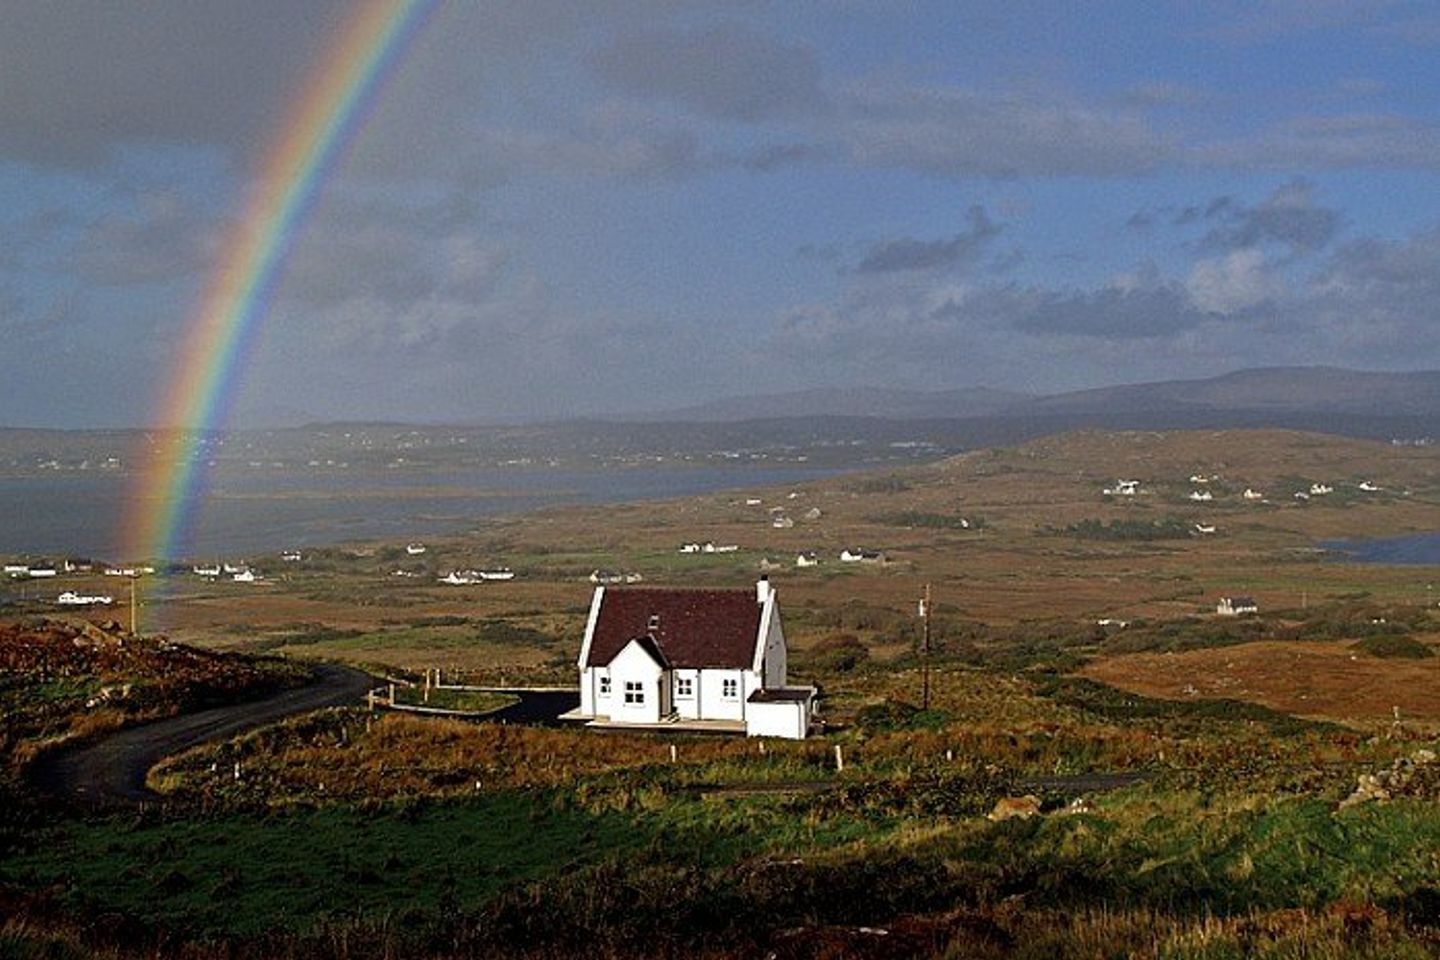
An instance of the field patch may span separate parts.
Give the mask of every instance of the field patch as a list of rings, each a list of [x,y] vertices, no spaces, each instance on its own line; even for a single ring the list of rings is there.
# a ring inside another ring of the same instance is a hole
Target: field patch
[[[1440,659],[1384,659],[1356,650],[1352,644],[1339,642],[1262,641],[1216,649],[1122,655],[1096,660],[1079,672],[1085,677],[1148,696],[1172,699],[1230,699],[1250,701],[1296,715],[1359,721],[1391,720],[1398,706],[1402,718],[1440,722],[1440,702],[1433,694],[1440,686]]]

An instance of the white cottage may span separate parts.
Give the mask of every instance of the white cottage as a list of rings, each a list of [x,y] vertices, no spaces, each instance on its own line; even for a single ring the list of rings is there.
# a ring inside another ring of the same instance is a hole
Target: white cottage
[[[747,590],[616,589],[601,585],[595,590],[578,663],[580,675],[580,706],[569,717],[610,725],[697,724],[713,721],[750,735],[805,738],[814,709],[815,688],[786,686],[787,654],[777,597],[768,580],[762,577],[753,593]]]

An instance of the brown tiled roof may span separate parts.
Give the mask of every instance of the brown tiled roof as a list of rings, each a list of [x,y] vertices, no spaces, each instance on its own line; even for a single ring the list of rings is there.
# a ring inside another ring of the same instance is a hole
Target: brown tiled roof
[[[690,669],[710,667],[744,669],[753,665],[762,609],[753,590],[605,589],[585,666],[606,666],[632,638],[653,636],[666,662],[673,668]]]

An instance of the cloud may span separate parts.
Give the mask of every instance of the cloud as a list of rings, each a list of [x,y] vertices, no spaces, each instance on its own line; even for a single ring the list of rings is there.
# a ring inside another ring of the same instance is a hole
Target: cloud
[[[1017,94],[973,91],[952,87],[875,87],[857,85],[843,101],[836,135],[856,164],[874,167],[902,167],[936,175],[999,177],[1072,174],[1103,176],[1147,173],[1176,158],[1175,148],[1136,115]]]
[[[1224,26],[1211,31],[1211,36],[1240,43],[1261,43],[1298,33],[1356,26],[1369,27],[1389,8],[1397,7],[1397,0],[1260,0],[1246,5],[1240,15],[1228,19]]]
[[[1256,206],[1242,206],[1231,197],[1216,198],[1206,207],[1204,218],[1219,221],[1201,240],[1202,248],[1213,250],[1231,250],[1269,243],[1281,244],[1294,252],[1310,252],[1327,246],[1340,230],[1343,219],[1337,210],[1318,206],[1314,201],[1312,184],[1300,177],[1283,185]]]
[[[349,6],[342,0],[318,0],[298,6],[285,0],[257,0],[238,5],[220,0],[163,0],[139,5],[20,0],[4,5],[0,19],[0,154],[40,163],[82,166],[103,161],[118,143],[220,144],[244,152],[274,121],[274,104],[285,102],[314,62],[318,45],[335,33]]]
[[[975,205],[967,210],[968,228],[947,240],[925,241],[907,238],[885,242],[872,248],[854,269],[858,273],[879,273],[933,269],[970,263],[1003,229],[991,220],[981,206]]]
[[[1208,142],[1192,148],[1187,161],[1199,167],[1233,167],[1247,169],[1317,170],[1322,169],[1440,169],[1440,124],[1395,113],[1344,113],[1324,115],[1303,115],[1290,117],[1268,130],[1246,138]]]
[[[106,213],[84,227],[75,243],[63,254],[64,268],[89,285],[119,287],[191,278],[206,268],[219,245],[219,225],[201,210],[199,206],[178,192],[141,193],[126,212]]]
[[[703,156],[696,133],[652,118],[622,117],[609,110],[596,112],[580,129],[541,130],[513,128],[487,129],[478,133],[474,164],[485,171],[489,178],[514,179],[541,174],[640,180],[676,178],[730,162],[721,158]]]
[[[1201,104],[1208,99],[1206,94],[1188,85],[1168,81],[1156,80],[1134,85],[1125,90],[1120,99],[1121,104],[1127,107],[1147,109],[1183,107],[1191,107]]]
[[[1008,301],[995,301],[999,311],[1016,330],[1039,336],[1077,337],[1113,340],[1168,337],[1198,326],[1206,317],[1206,311],[1198,306],[1185,288],[1171,281],[1148,286],[1112,285],[1089,291],[1061,292],[1034,290],[1016,294]]]
[[[701,30],[657,32],[621,40],[594,55],[590,64],[596,75],[612,89],[631,96],[664,100],[681,105],[701,115],[725,121],[755,122],[810,114],[823,108],[825,100],[820,87],[820,70],[813,51],[804,45],[781,43],[740,24],[726,24]]]
[[[1222,257],[1198,261],[1192,268],[1184,286],[1194,307],[1203,312],[1226,316],[1236,314],[1281,297],[1285,291],[1283,280],[1269,269],[1263,253],[1259,249],[1248,248],[1234,251]]]

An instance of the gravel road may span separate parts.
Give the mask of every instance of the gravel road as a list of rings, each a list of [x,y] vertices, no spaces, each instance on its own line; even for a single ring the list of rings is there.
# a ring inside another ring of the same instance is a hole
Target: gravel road
[[[227,738],[286,717],[325,707],[360,703],[372,682],[368,675],[352,668],[326,664],[315,666],[316,678],[306,686],[282,691],[262,699],[212,708],[127,728],[89,744],[46,753],[28,771],[33,784],[44,794],[90,808],[124,807],[159,798],[144,785],[148,770],[165,757],[212,740]]]

